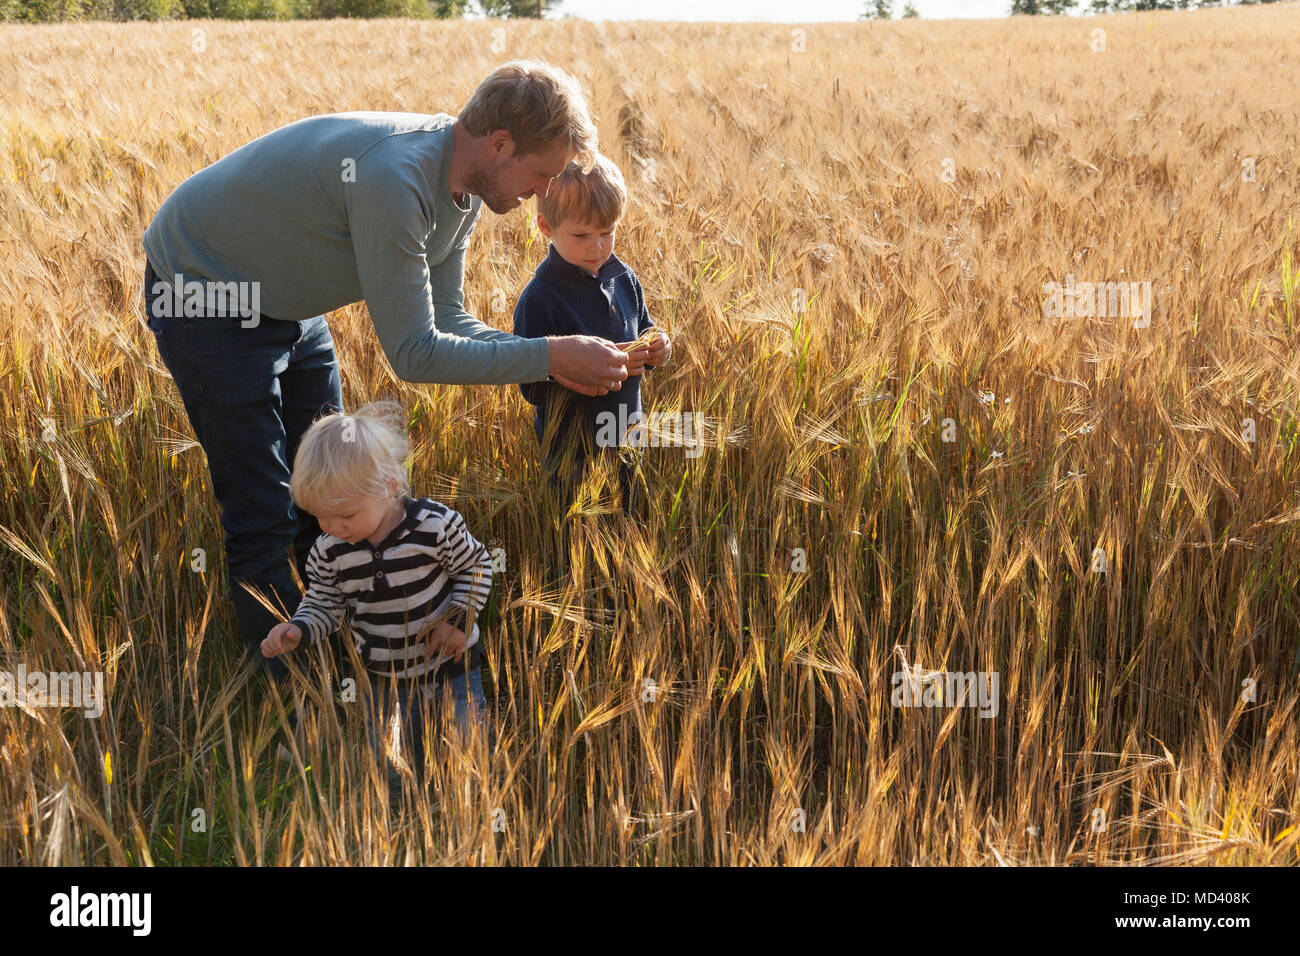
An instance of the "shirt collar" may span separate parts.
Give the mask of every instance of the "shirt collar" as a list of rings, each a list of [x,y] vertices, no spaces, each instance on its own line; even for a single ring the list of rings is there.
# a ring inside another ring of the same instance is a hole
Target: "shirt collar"
[[[537,272],[559,283],[582,284],[603,284],[627,272],[627,266],[612,253],[602,265],[597,276],[593,276],[583,268],[568,262],[559,254],[552,241],[547,256],[539,266]]]
[[[401,520],[379,544],[373,544],[366,540],[362,546],[374,551],[378,551],[392,545],[405,536],[419,524],[419,505],[416,499],[404,493],[403,498],[405,514]]]

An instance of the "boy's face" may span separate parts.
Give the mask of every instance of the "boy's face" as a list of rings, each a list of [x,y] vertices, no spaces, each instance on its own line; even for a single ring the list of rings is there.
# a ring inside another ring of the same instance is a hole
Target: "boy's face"
[[[583,269],[594,276],[613,252],[618,221],[603,227],[592,221],[579,221],[572,218],[566,220],[557,227],[552,227],[542,214],[538,214],[538,227],[554,244],[558,254],[566,261]]]
[[[354,544],[365,538],[376,544],[386,522],[390,521],[394,511],[395,497],[374,496],[362,494],[356,494],[344,499],[332,509],[319,511],[315,514],[322,531]]]

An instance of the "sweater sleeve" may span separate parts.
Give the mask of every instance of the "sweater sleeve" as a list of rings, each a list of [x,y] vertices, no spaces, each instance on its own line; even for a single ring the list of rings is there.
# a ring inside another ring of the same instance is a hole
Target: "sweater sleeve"
[[[302,630],[306,642],[309,646],[328,637],[341,623],[346,607],[346,601],[338,583],[337,568],[326,558],[322,543],[326,538],[322,534],[313,546],[306,564],[309,585],[290,621]]]
[[[514,311],[513,325],[515,335],[529,339],[534,339],[557,334],[552,311],[548,309],[540,296],[526,288],[517,301]],[[536,406],[544,403],[548,388],[548,382],[519,384],[520,390],[525,400]]]
[[[488,327],[463,310],[463,271],[469,235],[442,261],[431,266],[426,259],[426,239],[435,227],[431,206],[418,187],[420,171],[377,161],[370,165],[358,166],[356,179],[345,193],[351,234],[359,281],[380,345],[395,374],[406,381],[454,384],[498,384],[544,380],[549,368],[549,348],[546,342],[528,341]]]
[[[463,310],[464,299],[463,284],[465,259],[473,229],[442,262],[430,267],[430,278],[436,325],[439,332],[462,337],[468,337],[480,342],[502,342],[518,348],[522,338],[488,325]],[[545,367],[549,368],[549,347],[546,353]]]
[[[639,309],[639,314],[637,322],[637,333],[638,339],[650,330],[657,328],[653,320],[649,316],[642,287],[635,273],[631,273],[631,277],[634,288]],[[646,366],[643,372],[647,373],[657,370],[652,366]]]
[[[465,617],[456,615],[455,608],[466,613],[471,606],[476,613],[484,609],[491,588],[492,572],[492,560],[487,548],[470,534],[461,515],[450,508],[442,519],[440,532],[436,536],[436,550],[438,558],[452,581],[453,594],[450,600],[454,620],[464,621]]]

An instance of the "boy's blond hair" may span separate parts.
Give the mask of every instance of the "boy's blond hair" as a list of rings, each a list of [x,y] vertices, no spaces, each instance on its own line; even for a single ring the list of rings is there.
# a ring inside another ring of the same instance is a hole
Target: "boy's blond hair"
[[[515,143],[515,155],[542,153],[563,141],[584,168],[588,168],[596,153],[598,136],[579,83],[574,77],[548,64],[530,60],[514,60],[500,66],[483,79],[459,113],[457,119],[472,136],[486,136],[499,129],[507,129]]]
[[[538,200],[537,209],[553,230],[571,218],[579,222],[593,222],[602,229],[612,227],[622,216],[627,202],[628,194],[624,178],[617,165],[607,157],[599,153],[595,155],[591,169],[585,171],[575,164],[571,164],[551,182],[545,197]]]
[[[397,402],[377,402],[365,406],[352,414],[333,413],[316,420],[302,437],[292,467],[290,489],[295,505],[314,515],[337,508],[344,500],[358,494],[381,498],[388,495],[387,480],[396,479],[400,493],[410,493],[410,484],[404,465],[410,453],[404,412]]]

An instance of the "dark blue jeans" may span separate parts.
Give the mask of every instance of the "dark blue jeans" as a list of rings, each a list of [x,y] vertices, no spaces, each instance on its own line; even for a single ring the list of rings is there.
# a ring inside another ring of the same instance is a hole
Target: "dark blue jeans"
[[[342,409],[341,385],[331,336],[323,315],[303,321],[282,321],[267,317],[160,317],[154,313],[156,272],[146,263],[144,297],[145,317],[155,336],[161,358],[175,380],[196,438],[205,451],[214,493],[220,506],[229,581],[242,641],[276,679],[287,671],[282,658],[262,658],[259,645],[273,625],[294,612],[301,597],[293,582],[287,551],[290,547],[304,583],[306,558],[321,529],[313,516],[296,510],[289,491],[290,470],[300,439],[315,418]],[[245,580],[260,589],[285,615],[268,613],[241,585]]]
[[[569,458],[564,454],[556,456],[543,457],[542,468],[551,494],[559,505],[558,524],[559,531],[558,554],[547,560],[549,580],[551,584],[563,582],[569,574],[571,555],[570,550],[575,539],[585,541],[585,535],[578,527],[585,519],[581,517],[568,517],[567,512],[576,497],[578,487],[592,463],[590,456]],[[639,494],[643,464],[632,465],[620,460],[617,468],[621,494],[622,512],[626,519],[644,525],[647,512],[644,495]],[[602,450],[596,454],[613,454],[608,450]]]
[[[592,462],[590,455],[575,455],[571,458],[556,453],[543,457],[542,468],[549,486],[566,508],[572,504],[580,484]],[[622,507],[625,514],[636,517],[640,515],[638,490],[639,466],[634,467],[620,460],[618,464],[618,474]],[[602,449],[598,454],[611,454]]]
[[[411,769],[417,781],[422,781],[426,759],[425,736],[436,747],[441,733],[441,715],[444,697],[451,695],[458,731],[467,743],[475,730],[487,739],[490,753],[493,746],[488,712],[479,667],[469,668],[450,663],[451,674],[424,685],[405,680],[390,680],[379,677],[371,677],[371,692],[367,698],[366,724],[369,741],[377,761],[386,764],[390,803],[396,803],[401,794],[401,776],[390,757],[394,748]]]

